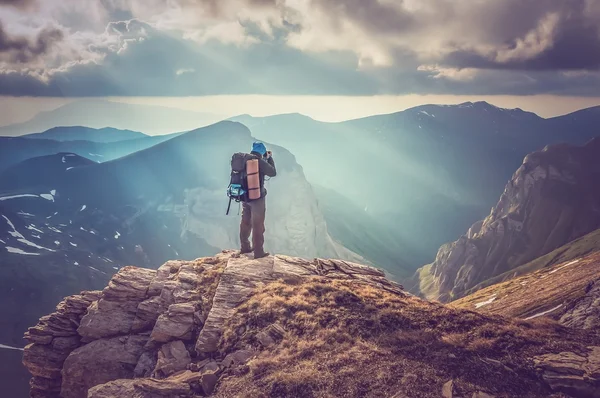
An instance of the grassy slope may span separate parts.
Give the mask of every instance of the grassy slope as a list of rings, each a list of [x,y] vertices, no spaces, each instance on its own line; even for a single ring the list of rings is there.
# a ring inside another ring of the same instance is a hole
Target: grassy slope
[[[556,309],[546,315],[556,319],[566,310],[573,301],[583,296],[589,283],[600,278],[600,252],[596,252],[584,257],[568,257],[566,261],[488,287],[448,304],[452,307],[472,310],[476,309],[476,304],[483,303],[495,297],[490,303],[479,307],[478,311],[490,314],[524,318],[544,312],[551,309]]]
[[[523,275],[557,264],[563,263],[586,255],[600,250],[600,228],[586,235],[568,243],[551,252],[528,263],[480,283],[468,291],[467,295],[472,294],[482,289],[514,278]]]
[[[582,331],[570,331],[549,320],[529,322],[485,315],[425,301],[412,296],[401,297],[369,286],[351,282],[316,279],[292,285],[276,282],[266,286],[240,307],[229,322],[221,343],[223,352],[252,347],[261,349],[255,334],[276,322],[286,330],[282,339],[260,353],[257,358],[225,375],[217,389],[216,397],[405,397],[440,397],[443,383],[453,379],[459,396],[470,396],[477,391],[486,391],[497,396],[542,397],[555,396],[537,378],[530,359],[540,353],[578,350],[587,345],[600,343],[600,336]]]

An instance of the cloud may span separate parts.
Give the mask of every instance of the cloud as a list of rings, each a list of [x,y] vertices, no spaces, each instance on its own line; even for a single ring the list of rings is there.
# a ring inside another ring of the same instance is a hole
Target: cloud
[[[7,6],[11,6],[19,8],[26,8],[32,5],[37,0],[0,0],[0,6],[4,5]]]
[[[36,59],[49,51],[53,44],[63,39],[63,32],[59,29],[48,27],[41,30],[33,40],[31,40],[24,36],[13,36],[8,34],[4,29],[3,25],[0,20],[0,61],[12,63],[24,64]]]
[[[352,95],[415,93],[506,94],[555,93],[577,95],[600,95],[600,0],[336,0],[46,0],[38,2],[0,1],[0,61],[0,93],[25,93],[46,95],[180,95],[227,94],[319,94]]]

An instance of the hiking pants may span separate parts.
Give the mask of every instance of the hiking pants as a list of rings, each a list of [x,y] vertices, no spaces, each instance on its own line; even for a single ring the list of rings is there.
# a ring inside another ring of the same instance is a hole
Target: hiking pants
[[[250,235],[252,232],[252,246],[255,256],[261,256],[264,252],[263,248],[264,242],[266,203],[265,197],[260,197],[262,198],[249,202],[242,202],[242,214],[240,226],[240,235],[241,249],[244,251],[249,250],[251,246],[249,240]]]

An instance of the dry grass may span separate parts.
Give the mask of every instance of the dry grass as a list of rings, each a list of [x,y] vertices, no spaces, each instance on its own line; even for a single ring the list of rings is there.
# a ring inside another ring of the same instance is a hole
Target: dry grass
[[[580,351],[587,345],[600,343],[598,336],[569,331],[552,322],[532,322],[514,321],[451,308],[412,297],[402,297],[365,285],[350,282],[317,279],[295,285],[273,283],[265,287],[239,308],[229,324],[221,342],[222,352],[251,347],[261,350],[255,334],[276,322],[287,330],[283,340],[263,351],[246,366],[235,370],[221,382],[217,393],[219,397],[388,397],[403,393],[410,397],[439,397],[443,383],[454,378],[459,394],[471,394],[476,391],[487,391],[499,397],[547,397],[551,395],[534,372],[530,358],[541,353],[569,350]]]
[[[573,301],[583,296],[589,283],[599,278],[600,264],[600,253],[597,252],[582,258],[578,258],[577,263],[563,262],[544,269],[491,286],[448,304],[454,308],[475,309],[476,304],[484,302],[494,295],[496,297],[494,301],[477,309],[481,312],[512,317],[521,317],[525,318],[552,308],[561,307],[546,316],[556,318],[560,317]]]

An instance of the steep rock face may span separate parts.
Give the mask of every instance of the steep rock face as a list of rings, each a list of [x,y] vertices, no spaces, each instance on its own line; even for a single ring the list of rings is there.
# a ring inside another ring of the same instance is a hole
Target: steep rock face
[[[595,139],[582,147],[563,145],[547,147],[542,151],[528,155],[507,186],[499,201],[485,220],[475,223],[466,234],[454,242],[441,247],[433,263],[419,270],[418,275],[421,292],[429,298],[447,301],[461,297],[469,290],[481,282],[515,268],[547,253],[566,243],[600,227],[600,189],[597,182],[600,177],[600,139]]]
[[[234,313],[237,306],[247,300],[258,286],[278,280],[296,281],[319,276],[330,279],[351,280],[402,295],[402,287],[386,279],[381,270],[340,260],[306,260],[284,256],[274,256],[256,260],[228,251],[216,256],[190,261],[168,261],[156,271],[127,266],[118,272],[102,292],[93,292],[67,298],[57,308],[57,312],[41,319],[25,336],[31,344],[26,347],[23,362],[33,375],[31,396],[49,398],[84,398],[88,393],[93,397],[166,397],[187,396],[196,390],[210,393],[217,381],[215,373],[227,366],[243,364],[256,354],[253,350],[228,353],[217,353],[225,324]],[[261,339],[267,344],[281,338],[281,330],[274,327],[265,331]],[[145,378],[131,382],[118,379]],[[219,362],[209,359],[216,356]]]

